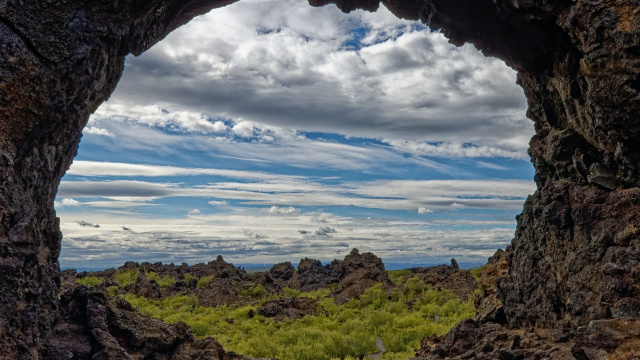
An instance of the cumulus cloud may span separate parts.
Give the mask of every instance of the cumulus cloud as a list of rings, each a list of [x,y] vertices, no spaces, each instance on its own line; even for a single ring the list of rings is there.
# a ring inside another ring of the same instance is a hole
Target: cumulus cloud
[[[266,143],[278,137],[271,134],[261,134],[259,128],[271,126],[306,131],[332,132],[352,136],[380,138],[400,151],[415,154],[451,157],[494,157],[525,158],[528,139],[533,133],[532,123],[525,118],[526,102],[522,91],[515,83],[515,73],[499,60],[485,57],[469,45],[458,47],[449,44],[441,33],[427,31],[422,25],[398,19],[382,7],[375,15],[359,11],[346,15],[334,7],[311,8],[305,3],[289,0],[267,2],[240,2],[214,11],[186,25],[140,57],[127,59],[125,74],[111,100],[96,112],[93,121],[129,118],[139,124],[172,130],[199,133],[217,132],[249,139],[255,136]],[[354,29],[365,32],[361,40],[353,38]]]
[[[86,127],[83,131],[83,134],[95,135],[111,137],[115,137],[115,134],[106,129],[95,127],[88,126],[90,127]]]
[[[245,121],[240,121],[233,126],[232,131],[237,135],[241,137],[247,138],[251,138],[254,134],[254,128],[253,124]]]
[[[57,208],[70,207],[76,207],[81,205],[82,204],[78,201],[71,198],[63,198],[54,202],[54,206]]]
[[[192,216],[201,214],[201,211],[198,209],[192,209],[187,212],[187,214],[190,216]]]
[[[298,215],[300,214],[300,210],[293,207],[292,206],[286,207],[271,206],[271,207],[267,209],[263,209],[262,212],[272,215],[280,215],[291,216]]]
[[[419,207],[417,211],[419,215],[420,214],[423,214],[432,213],[433,211],[424,207]]]
[[[330,235],[328,234],[333,234],[338,232],[335,229],[335,228],[327,226],[324,226],[315,231],[315,235],[318,236],[323,236],[325,237]]]
[[[227,201],[221,201],[213,200],[208,202],[208,204],[212,206],[226,206],[230,203]]]

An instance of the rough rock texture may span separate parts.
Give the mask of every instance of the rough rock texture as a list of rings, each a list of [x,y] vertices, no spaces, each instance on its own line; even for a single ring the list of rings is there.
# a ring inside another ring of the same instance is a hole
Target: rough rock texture
[[[89,359],[93,360],[130,359],[175,359],[228,360],[249,360],[250,358],[223,351],[221,345],[212,338],[206,338],[202,340],[195,340],[188,326],[183,323],[169,325],[159,320],[139,314],[125,301],[119,297],[110,298],[105,292],[95,288],[90,289],[79,285],[72,291],[62,294],[60,302],[59,323],[55,326],[48,339],[42,353],[44,359]]]
[[[476,315],[475,320],[480,323],[492,322],[504,325],[507,321],[504,311],[502,302],[498,299],[496,280],[508,274],[508,265],[505,251],[500,248],[493,256],[489,258],[488,263],[481,268],[479,274],[480,292],[476,294],[474,301],[474,305],[476,309]]]
[[[335,302],[339,304],[344,303],[355,297],[362,295],[366,289],[380,283],[386,290],[392,286],[391,279],[386,271],[381,259],[372,253],[368,252],[360,255],[357,249],[353,249],[337,267],[341,269],[342,276],[338,285],[332,293]]]
[[[470,42],[487,55],[496,56],[518,71],[518,83],[523,87],[529,103],[528,115],[535,123],[536,134],[531,140],[529,152],[536,169],[537,192],[526,200],[523,212],[518,218],[517,233],[508,255],[509,274],[498,282],[498,293],[510,326],[571,327],[586,325],[593,320],[624,316],[638,317],[627,309],[638,303],[640,292],[637,273],[640,262],[640,235],[637,230],[640,223],[640,127],[637,120],[640,107],[640,8],[637,1],[546,1],[524,0],[497,1],[481,0],[417,0],[413,1],[382,1],[397,16],[422,20],[433,29],[440,29],[455,44]],[[355,7],[376,8],[377,1],[336,1],[341,10],[351,10]]]
[[[399,17],[422,20],[433,29],[440,29],[455,45],[469,42],[488,55],[499,57],[519,72],[518,79],[529,101],[528,116],[535,122],[536,134],[531,141],[530,154],[535,167],[538,190],[526,201],[508,257],[509,273],[496,284],[509,327],[594,328],[608,319],[625,319],[630,327],[638,317],[640,265],[640,145],[638,119],[640,107],[640,5],[634,0],[383,0],[384,4]],[[138,54],[193,17],[232,0],[27,1],[0,0],[0,254],[0,344],[5,358],[39,359],[53,328],[58,322],[59,253],[61,237],[52,204],[59,181],[71,162],[87,118],[113,90],[121,74],[126,53]],[[345,12],[358,8],[375,10],[379,0],[310,0],[314,6],[334,2]],[[586,350],[575,349],[571,354],[583,358],[591,356]],[[608,348],[608,354],[620,351]]]
[[[409,269],[412,273],[417,274],[419,279],[425,282],[426,284],[431,285],[439,289],[443,288],[451,290],[454,295],[463,301],[468,300],[470,295],[477,289],[477,281],[468,270],[460,270],[456,261],[452,258],[451,266],[445,265],[440,265],[432,267],[420,268],[413,268]]]
[[[316,315],[316,301],[313,299],[305,297],[296,298],[292,297],[286,297],[279,299],[266,301],[258,310],[258,314],[267,317],[272,317],[280,321],[284,320],[285,318],[296,319],[308,315]]]

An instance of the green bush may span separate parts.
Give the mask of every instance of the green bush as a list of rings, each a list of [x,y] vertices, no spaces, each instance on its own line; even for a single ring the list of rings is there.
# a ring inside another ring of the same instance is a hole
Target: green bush
[[[77,282],[83,285],[90,287],[92,287],[100,285],[104,282],[104,278],[92,275],[88,276],[86,276],[82,278],[76,279]]]
[[[267,292],[265,288],[262,284],[258,284],[246,290],[246,295],[251,297],[254,298],[261,298],[265,296]]]
[[[155,280],[159,285],[161,289],[163,289],[167,288],[172,285],[176,283],[176,278],[169,275],[161,276],[155,272],[151,271],[147,272],[146,273],[147,280]]]
[[[211,281],[214,277],[214,275],[210,275],[198,279],[197,282],[197,287],[201,288],[203,287],[207,287],[210,285]],[[185,278],[186,280],[186,275]]]
[[[435,290],[416,278],[409,278],[406,285],[388,293],[380,285],[369,288],[357,299],[353,299],[345,304],[337,305],[331,297],[322,297],[327,291],[304,293],[294,290],[285,290],[285,296],[307,296],[317,298],[317,316],[308,316],[295,320],[288,319],[280,322],[258,315],[257,308],[261,302],[253,305],[237,306],[202,307],[194,296],[173,296],[158,301],[141,298],[128,294],[123,297],[143,313],[171,322],[182,321],[189,325],[196,336],[213,336],[227,349],[253,357],[293,360],[360,359],[377,352],[376,339],[381,339],[388,350],[380,358],[390,360],[406,359],[412,357],[424,336],[443,334],[461,320],[475,315],[472,301],[460,301],[448,291]],[[255,286],[245,291],[248,295],[265,299],[264,286]],[[410,300],[412,304],[411,310],[407,304]]]
[[[135,282],[137,279],[139,272],[139,268],[134,268],[136,269],[123,270],[125,271],[117,270],[114,274],[114,278],[117,283],[122,287],[124,287]]]
[[[392,281],[397,285],[401,285],[405,278],[411,277],[412,273],[411,271],[407,269],[402,269],[404,270],[391,270],[387,271]]]

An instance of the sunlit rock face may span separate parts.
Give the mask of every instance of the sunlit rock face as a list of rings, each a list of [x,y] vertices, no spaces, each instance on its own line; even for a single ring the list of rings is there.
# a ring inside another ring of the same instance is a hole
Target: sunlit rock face
[[[433,29],[440,29],[455,45],[470,42],[487,55],[499,57],[519,72],[518,79],[529,101],[528,116],[535,122],[536,134],[531,141],[530,154],[536,169],[537,192],[528,199],[518,220],[517,234],[508,253],[509,275],[498,280],[498,292],[510,327],[577,327],[593,320],[614,318],[639,319],[640,247],[638,236],[640,205],[640,143],[637,119],[640,109],[640,20],[638,3],[630,1],[542,1],[455,0],[387,1],[383,3],[399,17],[422,20]],[[53,328],[60,325],[58,292],[59,276],[58,256],[61,238],[53,204],[59,181],[71,162],[89,115],[109,96],[121,75],[125,54],[139,54],[194,16],[231,2],[227,0],[103,1],[25,1],[1,0],[0,5],[0,177],[0,285],[0,346],[6,358],[39,359],[52,353],[47,344]],[[379,6],[377,0],[348,0],[335,2],[344,12],[359,8],[374,10]],[[329,1],[311,0],[312,5],[325,5]]]

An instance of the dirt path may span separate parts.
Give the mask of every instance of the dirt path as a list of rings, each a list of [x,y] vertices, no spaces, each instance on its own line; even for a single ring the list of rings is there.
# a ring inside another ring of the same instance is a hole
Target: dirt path
[[[379,359],[382,355],[387,350],[384,345],[383,340],[379,338],[377,338],[376,341],[376,346],[380,351],[374,354],[367,356],[368,359],[374,359],[372,360]]]

